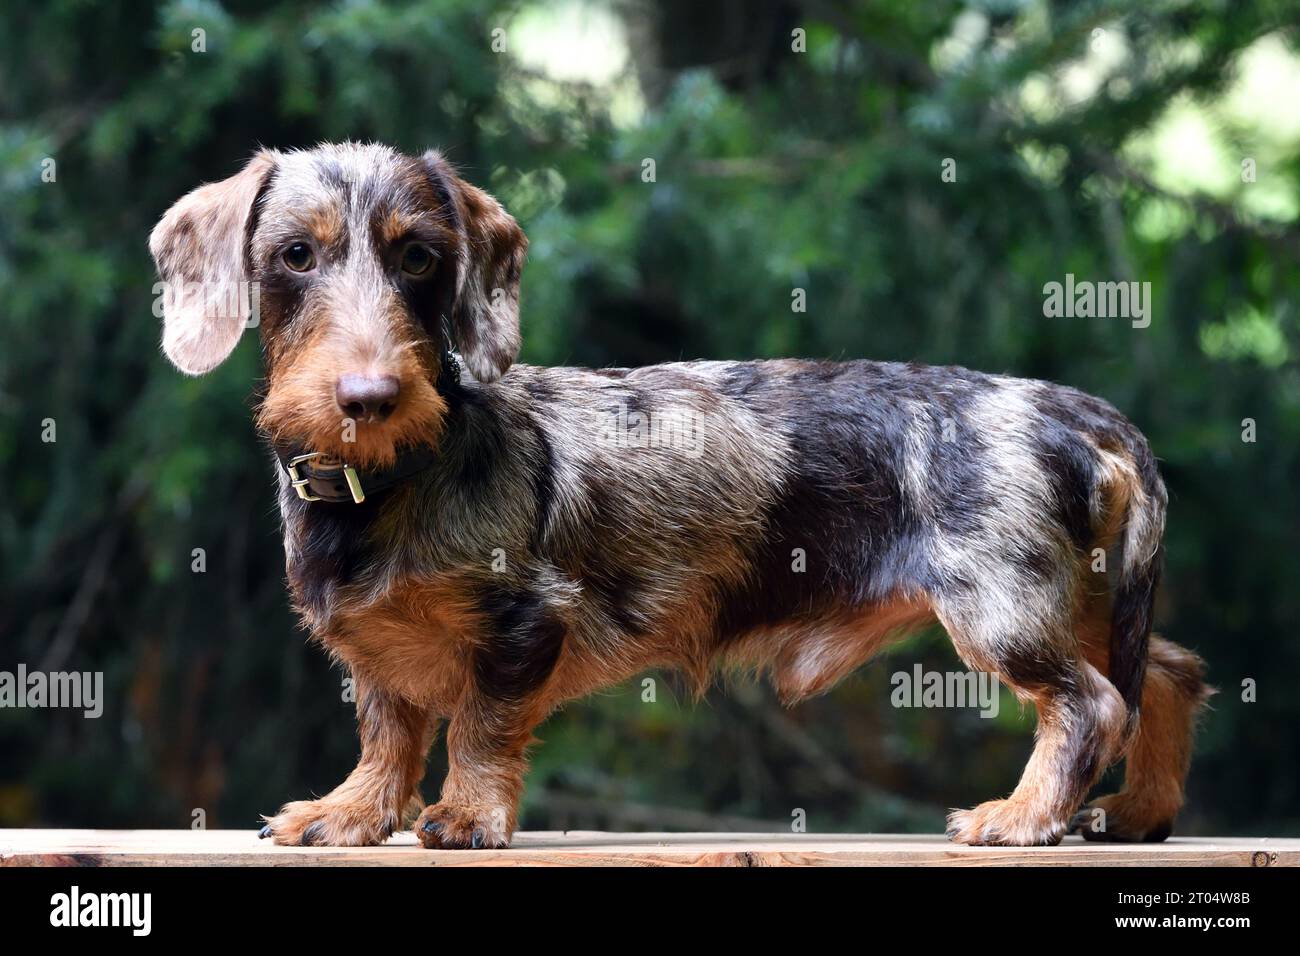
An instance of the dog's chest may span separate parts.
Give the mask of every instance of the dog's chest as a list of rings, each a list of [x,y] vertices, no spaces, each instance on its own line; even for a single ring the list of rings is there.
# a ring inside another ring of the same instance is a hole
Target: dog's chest
[[[356,677],[379,684],[391,692],[449,716],[466,687],[473,683],[473,657],[480,633],[479,621],[464,599],[464,585],[447,576],[424,580],[406,580],[389,588],[379,596],[367,595],[364,599],[344,589],[337,594],[329,624],[316,634],[332,655],[345,662]]]
[[[472,678],[472,655],[482,627],[469,596],[474,589],[463,573],[417,574],[376,552],[369,524],[356,521],[357,511],[328,512],[286,521],[287,574],[296,604],[312,634],[359,679],[374,682],[410,700],[448,713]]]

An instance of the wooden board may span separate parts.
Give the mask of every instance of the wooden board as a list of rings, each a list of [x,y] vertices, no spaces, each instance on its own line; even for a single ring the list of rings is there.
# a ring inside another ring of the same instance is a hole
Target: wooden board
[[[509,850],[431,851],[421,848],[410,833],[398,834],[381,847],[343,848],[278,847],[258,839],[255,831],[128,830],[0,830],[0,865],[9,866],[565,866],[1109,866],[1300,866],[1300,839],[1252,838],[1174,838],[1158,845],[1096,845],[1071,836],[1059,846],[1047,848],[957,847],[939,836],[736,833],[612,833],[584,831],[518,833]]]

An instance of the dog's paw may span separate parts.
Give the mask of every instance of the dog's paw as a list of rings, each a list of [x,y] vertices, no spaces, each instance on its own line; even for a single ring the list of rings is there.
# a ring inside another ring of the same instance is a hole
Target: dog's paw
[[[1134,798],[1131,794],[1119,793],[1099,798],[1084,806],[1071,821],[1070,831],[1079,833],[1085,840],[1097,842],[1162,842],[1172,834],[1176,809],[1156,806]]]
[[[970,810],[956,810],[948,815],[946,835],[952,842],[982,846],[1050,846],[1059,843],[1066,831],[1065,822],[1044,819],[1022,804],[1012,800],[997,800],[981,804]]]
[[[506,809],[444,803],[438,803],[426,807],[417,819],[413,829],[422,844],[428,849],[475,849],[508,847],[511,835]]]
[[[381,844],[386,841],[396,827],[398,821],[391,815],[386,815],[375,807],[326,798],[316,800],[291,802],[285,805],[277,815],[263,818],[265,824],[259,834],[260,838],[271,838],[277,845],[294,846],[364,846]]]

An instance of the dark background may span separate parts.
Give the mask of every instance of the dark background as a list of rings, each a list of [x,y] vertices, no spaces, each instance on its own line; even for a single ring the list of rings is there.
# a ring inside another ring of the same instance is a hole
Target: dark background
[[[431,2],[4,4],[0,28],[0,667],[105,672],[105,715],[92,721],[70,711],[0,709],[0,825],[187,827],[200,808],[209,827],[250,827],[285,800],[328,791],[350,770],[357,749],[342,677],[296,628],[287,606],[270,470],[248,417],[260,357],[252,335],[214,375],[186,380],[160,357],[146,235],[166,207],[197,184],[231,175],[258,144],[287,148],[340,139],[380,140],[414,152],[436,145],[513,211],[532,239],[523,288],[524,361],[595,365],[786,355],[916,360],[1056,380],[1109,398],[1150,436],[1172,494],[1159,630],[1203,654],[1220,689],[1200,736],[1182,833],[1300,833],[1299,621],[1300,277],[1300,64],[1295,3],[827,2],[506,3]],[[892,671],[960,666],[939,633],[900,646],[825,697],[784,712],[763,686],[728,680],[699,704],[663,674],[652,705],[636,681],[572,705],[544,725],[523,809],[523,826],[694,829],[785,826],[800,807],[811,830],[940,831],[943,811],[1009,791],[1031,746],[1032,718],[1006,696],[996,721],[967,710],[896,710],[888,703]],[[1044,318],[1043,286],[1069,274],[1096,281],[1150,281],[1155,305],[1149,329],[1115,318]],[[435,797],[446,758],[439,743],[424,793]],[[192,549],[205,549],[207,572],[191,572]],[[655,159],[656,182],[641,181],[642,159]],[[791,311],[794,288],[806,290],[807,311]],[[43,420],[55,419],[57,442],[42,442]],[[1257,701],[1242,701],[1242,681],[1257,681]],[[791,51],[794,29],[805,30],[806,52]]]

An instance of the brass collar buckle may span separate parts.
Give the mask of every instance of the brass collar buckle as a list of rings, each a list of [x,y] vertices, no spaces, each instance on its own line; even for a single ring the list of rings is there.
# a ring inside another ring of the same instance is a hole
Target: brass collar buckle
[[[291,480],[291,484],[301,499],[309,502],[322,500],[319,496],[313,495],[309,490],[311,478],[300,474],[297,467],[308,461],[320,458],[327,471],[341,470],[345,481],[354,502],[360,505],[365,499],[365,494],[356,471],[353,467],[333,457],[320,452],[310,452],[294,456],[287,461],[285,466]]]

